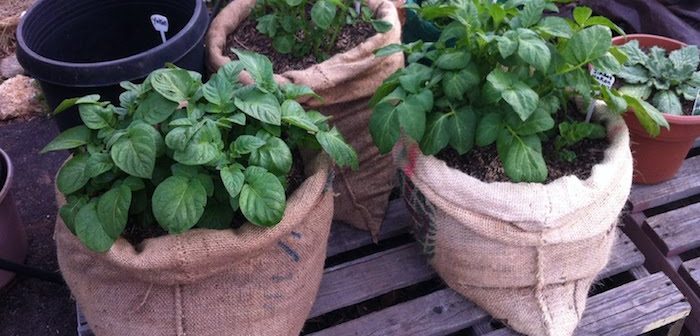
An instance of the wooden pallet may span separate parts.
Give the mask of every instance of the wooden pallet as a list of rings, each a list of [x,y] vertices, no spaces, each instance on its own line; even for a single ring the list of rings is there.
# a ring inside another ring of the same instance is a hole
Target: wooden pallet
[[[419,246],[408,233],[409,216],[401,199],[390,202],[378,245],[373,244],[368,234],[354,229],[341,223],[334,223],[329,240],[327,265],[317,298],[302,335],[323,336],[389,336],[488,335],[516,335],[496,322],[484,311],[444,285],[421,254]],[[644,257],[625,234],[619,231],[610,262],[601,274],[576,335],[594,335],[627,336],[638,335],[663,327],[667,328],[670,335],[677,335],[690,308],[684,297],[663,273],[649,274],[644,267]],[[79,336],[92,336],[87,325],[79,314]]]
[[[700,256],[700,139],[699,139],[675,178],[667,182],[655,185],[634,185],[629,201],[632,212],[625,220],[626,224],[624,230],[640,248],[646,257],[646,266],[651,271],[663,271],[676,285],[687,298],[693,308],[686,325],[693,335],[700,336],[700,272],[700,259],[692,259]]]

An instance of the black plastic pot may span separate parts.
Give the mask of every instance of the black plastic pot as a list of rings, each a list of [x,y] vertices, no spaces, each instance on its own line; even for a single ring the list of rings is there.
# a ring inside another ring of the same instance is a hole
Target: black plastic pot
[[[26,257],[27,247],[27,242],[25,233],[13,199],[11,193],[11,188],[13,176],[13,168],[8,155],[0,149],[0,260],[5,260],[16,263],[22,263]],[[8,272],[0,269],[0,288],[7,284],[14,276],[14,272]]]
[[[184,68],[202,73],[204,69],[204,38],[209,22],[208,11],[202,0],[39,0],[25,15],[17,30],[17,57],[22,66],[40,83],[49,106],[53,109],[65,99],[96,93],[117,105],[120,91],[118,84],[122,81],[141,81],[152,71],[162,67],[169,62]],[[55,116],[60,129],[64,130],[81,123],[76,108]],[[165,15],[170,23],[166,43],[162,43],[160,33],[154,30],[150,19],[153,14]]]

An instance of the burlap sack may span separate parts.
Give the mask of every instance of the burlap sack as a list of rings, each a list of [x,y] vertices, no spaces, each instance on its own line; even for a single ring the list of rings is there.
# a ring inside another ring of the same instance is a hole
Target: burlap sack
[[[262,228],[247,224],[237,230],[193,230],[178,236],[165,236],[147,240],[136,247],[120,238],[106,254],[90,252],[70,232],[59,218],[56,225],[57,256],[62,273],[96,336],[146,335],[151,336],[215,336],[230,335],[263,336],[298,335],[315,300],[323,270],[326,251],[326,244],[333,213],[333,196],[330,187],[330,163],[325,159],[318,161],[314,173],[290,196],[282,222],[273,228]],[[59,196],[59,205],[65,201]]]
[[[614,239],[614,229],[631,187],[632,164],[627,127],[619,117],[607,120],[610,147],[606,150],[604,160],[593,168],[591,177],[583,181],[574,176],[567,176],[546,184],[524,183],[485,183],[448,166],[434,157],[422,155],[416,145],[403,143],[396,146],[394,154],[400,172],[403,195],[413,215],[416,237],[423,245],[432,265],[449,286],[486,310],[495,318],[501,320],[518,332],[533,336],[567,336],[572,334],[585,308],[588,289],[599,271],[606,265]],[[596,109],[603,110],[605,106],[599,103]]]
[[[374,50],[393,43],[400,43],[401,29],[396,9],[392,3],[387,0],[369,0],[368,4],[375,14],[376,18],[390,22],[393,26],[389,33],[377,34],[358,46],[342,54],[338,54],[323,62],[301,71],[289,71],[275,76],[276,81],[283,83],[292,83],[309,86],[322,97],[323,101],[310,98],[301,99],[300,102],[310,108],[318,109],[326,115],[332,116],[331,123],[338,127],[347,140],[358,152],[360,163],[360,170],[354,172],[348,168],[338,170],[334,190],[340,194],[335,200],[335,212],[334,219],[344,221],[358,228],[371,231],[374,237],[378,234],[393,184],[394,168],[389,155],[380,155],[371,138],[368,129],[371,110],[368,106],[368,101],[385,78],[403,66],[403,57],[399,52],[389,57],[378,58],[373,55]],[[247,18],[257,0],[234,0],[213,21],[207,35],[208,67],[213,72],[231,60],[222,52],[226,46],[226,37],[230,34]],[[250,76],[241,75],[241,80],[247,83],[251,81]]]

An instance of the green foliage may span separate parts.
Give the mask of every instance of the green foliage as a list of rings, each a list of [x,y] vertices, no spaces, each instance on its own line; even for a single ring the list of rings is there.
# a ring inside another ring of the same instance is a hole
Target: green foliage
[[[694,101],[700,91],[700,53],[697,46],[688,46],[673,51],[667,55],[665,49],[655,46],[646,53],[640,48],[638,40],[632,40],[619,49],[629,55],[628,60],[617,74],[626,83],[620,90],[638,98],[650,101],[658,110],[675,115],[682,115],[682,101]],[[690,113],[700,115],[700,109]]]
[[[300,58],[310,54],[314,55],[317,61],[323,61],[329,56],[328,54],[335,45],[340,33],[344,26],[353,26],[359,22],[366,22],[371,23],[374,30],[380,33],[384,33],[392,29],[392,25],[386,21],[373,19],[373,14],[364,1],[336,0],[257,0],[253,15],[256,19],[258,32],[272,38],[272,45],[277,52],[284,54],[291,54],[296,57]]]
[[[336,129],[329,126],[327,118],[314,111],[308,112],[294,99],[304,95],[315,95],[309,88],[293,85],[279,87],[272,78],[272,64],[263,56],[238,51],[240,60],[227,64],[206,83],[201,83],[201,75],[174,67],[155,71],[141,84],[121,83],[125,89],[118,107],[91,96],[65,101],[58,110],[78,105],[83,125],[65,131],[45,147],[43,152],[70,149],[73,155],[60,170],[57,177],[57,187],[66,197],[67,203],[58,211],[65,224],[90,249],[101,252],[107,251],[122,233],[130,220],[135,225],[150,226],[154,221],[171,234],[180,234],[194,227],[218,229],[230,228],[237,210],[253,224],[268,227],[276,225],[284,215],[286,180],[293,164],[292,149],[300,147],[324,150],[338,165],[358,167],[357,155]],[[238,73],[245,69],[256,79],[256,85],[244,86],[237,81]]]
[[[421,6],[412,6],[422,18],[432,23],[442,31],[437,42],[419,41],[403,45],[393,44],[375,51],[375,55],[384,56],[404,51],[409,65],[390,76],[379,88],[370,103],[374,108],[370,123],[370,132],[381,153],[388,153],[403,133],[418,142],[424,155],[434,155],[449,146],[462,154],[468,153],[474,146],[496,146],[506,174],[514,182],[544,182],[548,174],[542,152],[542,141],[554,141],[562,159],[573,160],[576,155],[567,148],[585,138],[598,137],[604,128],[597,124],[577,122],[565,106],[577,95],[586,105],[599,95],[615,113],[622,113],[630,102],[640,106],[640,118],[649,131],[658,134],[660,125],[666,126],[665,121],[653,106],[641,104],[625,93],[604,87],[589,75],[588,67],[592,65],[604,71],[618,71],[627,57],[623,51],[612,46],[612,30],[622,31],[605,17],[593,16],[590,8],[582,7],[574,9],[574,20],[544,15],[547,11],[557,11],[553,0],[510,0],[503,4],[485,0],[452,0],[448,1],[424,1]]]

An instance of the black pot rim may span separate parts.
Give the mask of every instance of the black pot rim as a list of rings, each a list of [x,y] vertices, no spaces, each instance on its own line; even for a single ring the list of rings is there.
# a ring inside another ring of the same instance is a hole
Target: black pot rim
[[[9,190],[12,182],[13,174],[13,168],[12,163],[7,153],[0,148],[0,166],[4,167],[4,169],[0,169],[0,204],[4,200],[9,193]]]
[[[77,63],[61,61],[42,56],[27,46],[24,36],[26,18],[30,17],[44,2],[53,0],[39,0],[26,12],[18,26],[16,35],[17,43],[17,56],[22,66],[29,69],[34,67],[25,65],[28,61],[45,70],[33,72],[28,70],[35,79],[59,85],[68,85],[76,87],[93,87],[119,84],[122,80],[133,80],[147,76],[150,71],[146,70],[133,73],[129,79],[111,80],[109,74],[117,72],[123,77],[124,73],[128,73],[129,67],[125,65],[147,61],[150,55],[164,53],[169,49],[179,44],[190,45],[182,51],[176,60],[180,59],[189,53],[206,34],[209,20],[207,10],[202,0],[190,0],[195,2],[195,7],[192,16],[188,22],[177,34],[158,46],[130,56],[113,60],[89,63]],[[105,81],[93,80],[88,86],[80,77],[80,72],[103,73]],[[206,16],[206,26],[197,36],[192,36],[195,27],[201,20],[200,16]],[[158,64],[154,68],[160,68],[165,64]],[[45,73],[54,73],[51,77]],[[70,77],[63,75],[70,73]]]

